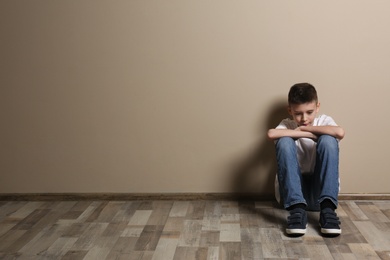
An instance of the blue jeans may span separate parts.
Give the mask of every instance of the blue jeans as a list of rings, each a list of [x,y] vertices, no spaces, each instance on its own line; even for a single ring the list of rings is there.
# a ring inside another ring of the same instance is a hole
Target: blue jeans
[[[300,169],[297,157],[297,148],[294,139],[289,137],[282,137],[276,143],[276,154],[278,166],[278,170],[277,174],[279,183],[279,190],[283,206],[287,208],[298,203],[302,203],[306,205],[308,210],[319,210],[321,202],[326,199],[330,199],[337,208],[338,203],[339,183],[339,145],[337,139],[328,135],[320,135],[317,141],[316,152],[316,163],[314,173],[302,175]]]

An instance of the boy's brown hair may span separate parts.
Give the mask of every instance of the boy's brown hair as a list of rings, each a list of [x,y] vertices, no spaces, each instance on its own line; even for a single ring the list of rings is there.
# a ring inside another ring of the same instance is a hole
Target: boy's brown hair
[[[315,101],[317,104],[318,100],[318,99],[316,90],[314,86],[308,83],[299,83],[292,86],[288,94],[288,101],[289,105],[294,104],[302,104]]]

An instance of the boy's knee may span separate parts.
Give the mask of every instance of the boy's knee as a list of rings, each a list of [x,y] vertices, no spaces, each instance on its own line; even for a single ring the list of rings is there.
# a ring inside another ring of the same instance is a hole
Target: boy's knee
[[[330,149],[334,149],[338,148],[338,142],[336,138],[332,136],[328,135],[321,135],[318,139],[317,145],[318,147],[322,147]]]
[[[276,148],[277,154],[295,153],[296,145],[294,139],[290,137],[281,137],[276,143]]]
[[[290,145],[295,145],[295,142],[293,138],[289,137],[282,137],[278,139],[276,143],[276,146],[281,147],[286,147]]]

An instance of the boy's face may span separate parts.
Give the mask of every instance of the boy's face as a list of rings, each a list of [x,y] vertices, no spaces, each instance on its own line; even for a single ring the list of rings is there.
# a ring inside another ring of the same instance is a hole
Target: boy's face
[[[308,126],[312,125],[317,114],[319,110],[320,104],[315,101],[310,102],[301,104],[290,104],[288,108],[288,112],[292,117],[294,121],[299,125],[297,126]]]

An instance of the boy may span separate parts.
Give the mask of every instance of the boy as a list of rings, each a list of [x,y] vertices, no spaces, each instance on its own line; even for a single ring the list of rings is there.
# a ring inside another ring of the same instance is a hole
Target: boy
[[[268,130],[268,137],[275,142],[278,169],[276,183],[280,187],[275,196],[281,198],[284,207],[288,210],[290,215],[287,220],[286,233],[290,235],[305,235],[307,224],[307,215],[306,210],[320,210],[320,219],[321,233],[325,235],[341,235],[340,223],[335,210],[338,204],[339,180],[338,166],[339,162],[339,148],[338,143],[344,136],[344,131],[331,117],[324,115],[317,116],[320,106],[315,87],[308,83],[299,83],[291,87],[288,96],[288,111],[293,119],[285,119],[274,129]]]

